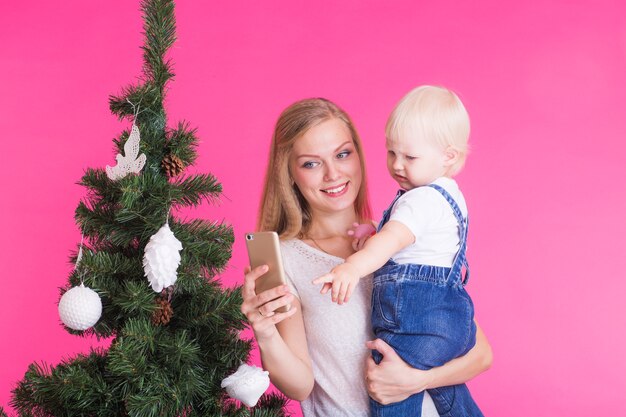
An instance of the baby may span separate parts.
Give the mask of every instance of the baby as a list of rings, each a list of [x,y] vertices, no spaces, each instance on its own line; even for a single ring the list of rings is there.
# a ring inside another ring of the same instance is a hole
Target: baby
[[[384,213],[376,234],[366,240],[362,248],[327,274],[314,280],[314,284],[324,283],[322,294],[331,290],[332,300],[340,304],[348,301],[360,278],[373,272],[372,323],[375,335],[388,343],[410,365],[419,369],[430,369],[463,355],[474,346],[476,333],[473,304],[464,287],[469,276],[466,254],[468,219],[465,199],[453,177],[461,170],[466,159],[470,127],[468,114],[459,98],[449,89],[422,85],[408,93],[398,104],[390,116],[386,126],[387,167],[390,174],[401,187],[392,203]],[[372,416],[420,416],[423,396],[423,391],[403,401],[385,406],[371,399]],[[455,386],[436,390],[454,399],[467,416],[483,416],[466,389],[455,392]],[[382,358],[379,352],[373,351],[374,360],[379,363]]]

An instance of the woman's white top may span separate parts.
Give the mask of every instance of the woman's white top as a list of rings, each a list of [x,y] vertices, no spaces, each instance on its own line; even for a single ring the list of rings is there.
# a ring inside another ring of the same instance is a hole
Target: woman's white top
[[[365,364],[370,352],[365,346],[365,341],[373,339],[370,322],[372,281],[370,276],[361,279],[348,303],[341,305],[332,302],[329,293],[324,295],[320,294],[321,285],[312,285],[312,280],[328,272],[334,267],[345,260],[332,256],[311,247],[299,240],[288,240],[281,242],[281,251],[288,284],[294,294],[299,298],[315,380],[315,385],[309,397],[300,403],[304,417],[370,417],[368,396],[365,384]],[[422,417],[438,417],[434,404],[426,392],[422,409]]]

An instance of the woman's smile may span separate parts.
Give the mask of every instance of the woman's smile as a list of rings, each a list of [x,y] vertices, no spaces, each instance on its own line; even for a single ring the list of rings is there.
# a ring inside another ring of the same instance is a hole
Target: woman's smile
[[[330,188],[319,190],[327,194],[331,197],[338,197],[343,195],[348,191],[349,181],[338,186]]]

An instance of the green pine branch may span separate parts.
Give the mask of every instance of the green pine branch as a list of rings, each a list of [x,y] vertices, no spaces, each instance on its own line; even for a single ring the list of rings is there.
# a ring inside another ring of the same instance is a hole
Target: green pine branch
[[[157,132],[163,130],[166,125],[166,119],[162,104],[163,97],[160,88],[152,83],[148,82],[146,84],[140,85],[132,85],[124,87],[119,95],[109,95],[109,107],[112,113],[117,116],[119,120],[133,117],[137,113],[137,124],[143,126],[147,132]]]
[[[176,206],[198,206],[204,201],[211,203],[216,203],[222,192],[222,186],[212,174],[197,174],[191,176],[179,177],[171,183],[170,193],[172,204]]]
[[[144,28],[145,42],[142,48],[144,52],[143,56],[144,60],[144,73],[148,79],[152,81],[163,90],[166,83],[173,75],[171,62],[165,59],[165,55],[176,39],[176,29],[174,13],[174,3],[170,0],[153,0],[151,1],[143,0],[141,6],[144,17]]]
[[[10,403],[21,415],[50,416],[59,417],[65,416],[114,415],[106,412],[103,404],[112,404],[114,401],[110,394],[106,381],[105,362],[104,352],[100,350],[93,350],[87,355],[80,354],[73,358],[65,360],[55,367],[34,363],[30,365],[23,381],[19,382],[15,390],[13,398]]]
[[[76,211],[76,219],[84,233],[88,236],[94,238],[104,234],[109,242],[115,245],[127,246],[135,239],[146,240],[164,224],[169,205],[180,206],[199,206],[203,201],[216,202],[223,189],[212,174],[201,174],[182,177],[170,182],[165,181],[162,175],[146,172],[142,175],[130,175],[115,182],[108,179],[102,170],[89,169],[79,183],[89,188],[89,194],[79,205]],[[202,236],[212,240],[219,237],[212,233],[206,233],[206,226],[190,225],[197,232],[203,232]],[[193,239],[195,243],[199,239]]]
[[[169,139],[167,145],[169,152],[182,160],[187,166],[192,165],[195,163],[197,156],[196,149],[198,145],[199,141],[196,135],[197,131],[191,128],[188,122],[179,122],[177,127],[169,131]]]
[[[273,394],[264,394],[259,400],[257,407],[252,412],[251,417],[287,417],[291,415],[286,412],[285,408],[288,402],[287,398],[281,395],[271,393]]]
[[[184,250],[180,253],[184,263],[199,265],[206,269],[211,276],[220,271],[231,257],[232,247],[234,240],[233,228],[229,225],[200,219],[195,219],[183,224],[176,221],[170,223],[170,227],[174,233],[183,244]]]

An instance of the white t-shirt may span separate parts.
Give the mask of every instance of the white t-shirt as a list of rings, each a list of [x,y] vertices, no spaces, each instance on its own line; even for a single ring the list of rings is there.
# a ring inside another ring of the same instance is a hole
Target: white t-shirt
[[[408,191],[399,198],[392,209],[390,219],[399,222],[408,227],[415,237],[415,242],[393,255],[392,259],[398,264],[412,263],[447,267],[451,267],[459,246],[459,224],[449,203],[439,191],[431,187],[423,186]],[[441,177],[432,182],[446,190],[454,198],[464,217],[467,217],[467,208],[465,200],[455,180],[445,177]]]
[[[298,240],[281,241],[281,251],[288,284],[292,292],[299,298],[306,333],[309,353],[312,361],[315,384],[309,397],[300,403],[304,417],[370,417],[369,402],[364,377],[366,359],[371,353],[365,346],[365,341],[373,339],[370,322],[372,281],[370,276],[361,279],[348,303],[341,306],[332,302],[329,294],[323,295],[319,293],[320,286],[311,284],[312,280],[326,273],[345,260],[324,253]],[[430,396],[426,393],[422,409],[422,417],[439,417]]]

